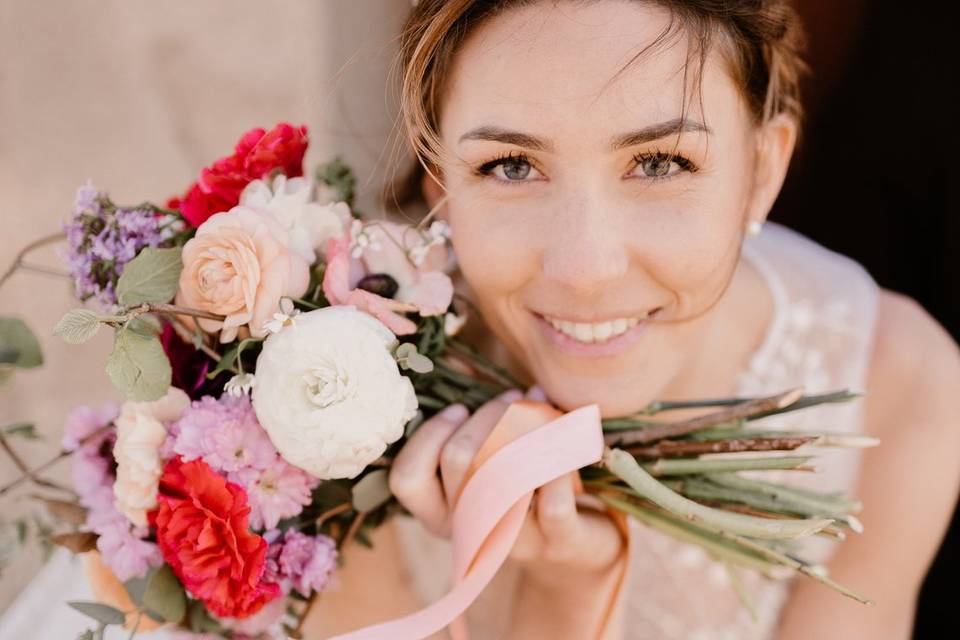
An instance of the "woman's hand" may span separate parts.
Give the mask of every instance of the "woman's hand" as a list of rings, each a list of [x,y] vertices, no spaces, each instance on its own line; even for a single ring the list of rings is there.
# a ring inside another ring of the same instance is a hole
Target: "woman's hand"
[[[452,500],[457,494],[467,471],[480,447],[511,402],[525,396],[520,390],[511,390],[484,404],[471,416],[462,404],[453,405],[423,423],[405,445],[394,461],[389,478],[390,489],[399,501],[435,535],[449,538],[453,508]],[[532,505],[510,558],[525,568],[525,578],[545,587],[562,588],[569,583],[581,584],[586,575],[604,573],[620,554],[623,544],[621,533],[608,516],[592,508],[579,508],[574,491],[577,471],[551,481],[536,491]],[[526,396],[530,400],[547,401],[539,387],[531,387]],[[588,496],[581,496],[580,502],[585,503]]]

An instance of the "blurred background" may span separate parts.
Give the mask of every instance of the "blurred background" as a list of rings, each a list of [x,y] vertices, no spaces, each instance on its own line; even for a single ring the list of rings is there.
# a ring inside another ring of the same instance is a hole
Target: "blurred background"
[[[397,169],[391,138],[397,106],[386,86],[397,34],[411,0],[260,0],[210,0],[192,3],[155,3],[144,0],[60,0],[57,4],[0,0],[0,269],[5,269],[21,245],[55,231],[71,207],[76,188],[89,177],[120,203],[158,202],[181,192],[211,160],[228,153],[241,133],[257,125],[267,128],[280,121],[308,125],[311,140],[306,168],[341,154],[359,175],[358,207],[372,213],[381,184]],[[950,124],[948,22],[930,11],[911,11],[899,3],[858,0],[796,0],[811,39],[808,56],[814,74],[804,84],[809,116],[802,145],[771,217],[862,263],[881,286],[913,296],[960,341],[960,219],[957,215],[957,184],[947,178],[957,170],[955,130]],[[100,365],[111,348],[107,333],[82,346],[69,346],[50,334],[53,324],[74,304],[67,283],[43,274],[20,272],[0,290],[0,315],[17,314],[29,319],[44,349],[45,366],[19,374],[0,391],[0,424],[33,421],[46,441],[15,443],[26,464],[39,465],[58,447],[63,421],[70,407],[117,399]],[[918,607],[916,637],[930,637],[947,622],[960,538],[956,520],[925,583]],[[0,615],[41,566],[42,552],[30,545],[16,553],[0,577]],[[25,487],[2,497],[0,519],[10,522],[38,511]],[[10,458],[0,451],[0,486],[19,476]],[[54,250],[45,248],[31,262],[59,268]],[[69,480],[67,463],[50,472],[51,479]]]

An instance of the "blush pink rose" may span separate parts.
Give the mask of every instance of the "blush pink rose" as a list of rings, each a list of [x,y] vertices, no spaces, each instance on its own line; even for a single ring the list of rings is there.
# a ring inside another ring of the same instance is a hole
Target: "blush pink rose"
[[[200,226],[195,236],[184,245],[182,255],[183,266],[176,300],[177,304],[225,316],[225,320],[198,319],[199,326],[209,332],[220,331],[220,341],[225,343],[236,339],[240,327],[247,326],[252,337],[266,336],[264,325],[278,309],[281,297],[302,297],[309,284],[309,263],[290,248],[288,232],[273,216],[239,205],[229,211],[215,214]]]

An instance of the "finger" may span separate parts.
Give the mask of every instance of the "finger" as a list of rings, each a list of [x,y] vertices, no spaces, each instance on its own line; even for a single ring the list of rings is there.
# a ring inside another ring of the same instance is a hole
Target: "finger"
[[[455,500],[466,472],[480,447],[508,407],[510,403],[522,397],[522,391],[512,388],[483,405],[464,423],[456,431],[444,446],[440,454],[440,469],[448,505]]]
[[[574,475],[579,472],[571,472],[549,482],[538,489],[536,503],[536,519],[544,539],[544,552],[547,560],[561,561],[567,559],[569,554],[575,553],[582,536],[582,524],[578,511],[573,488],[575,480]]]
[[[449,406],[436,415],[423,422],[401,449],[393,462],[388,478],[389,487],[400,503],[430,531],[438,535],[446,535],[446,524],[448,513],[447,501],[437,472],[441,450],[450,437],[461,424],[467,420],[469,413],[464,405],[459,403]]]

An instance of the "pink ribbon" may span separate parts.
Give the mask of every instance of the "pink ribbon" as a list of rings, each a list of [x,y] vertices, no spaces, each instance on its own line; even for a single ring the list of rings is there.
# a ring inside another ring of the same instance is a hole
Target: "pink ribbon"
[[[446,595],[424,609],[400,618],[332,637],[330,640],[420,640],[450,625],[453,636],[459,640],[467,640],[466,629],[460,616],[479,595],[506,559],[521,530],[534,490],[554,479],[601,460],[604,446],[598,405],[585,406],[564,414],[548,404],[525,399],[513,402],[503,415],[478,453],[454,506],[451,534],[454,560],[454,586]]]

